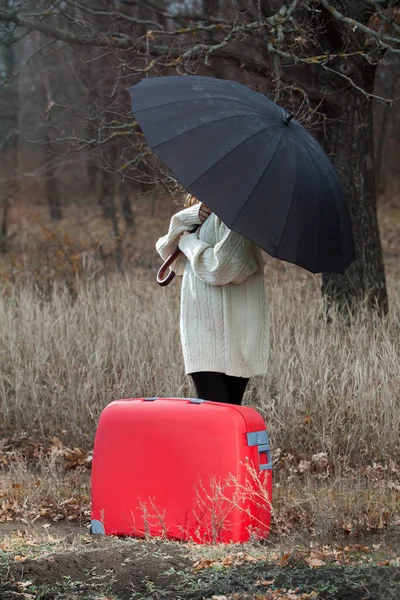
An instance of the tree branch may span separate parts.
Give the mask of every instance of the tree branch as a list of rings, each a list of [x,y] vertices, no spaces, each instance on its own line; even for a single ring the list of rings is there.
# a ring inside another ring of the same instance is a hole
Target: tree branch
[[[83,5],[78,2],[72,0],[68,0],[68,4],[72,5],[89,14],[96,16],[102,16],[106,17],[110,19],[119,19],[124,20],[135,25],[141,25],[155,27],[161,31],[165,31],[163,26],[159,23],[155,21],[151,20],[138,19],[125,14],[118,11],[109,11],[97,10],[87,7]]]
[[[125,35],[86,35],[82,33],[78,34],[56,28],[36,20],[34,21],[21,17],[14,13],[5,12],[0,10],[0,21],[3,21],[14,24],[30,31],[38,31],[47,36],[72,44],[79,45],[105,47],[114,47],[125,49],[134,46],[135,40]]]
[[[341,13],[334,7],[329,4],[328,0],[319,0],[321,4],[326,10],[330,12],[335,19],[339,21],[344,23],[347,27],[352,29],[352,31],[359,30],[376,40],[379,47],[383,49],[391,52],[400,54],[400,48],[395,48],[389,44],[385,43],[382,39],[379,33],[375,31],[369,27],[355,20],[345,16]],[[392,38],[395,42],[400,44],[400,39],[398,40]]]
[[[122,0],[122,3],[135,6],[140,5],[142,8],[144,4],[145,7],[159,15],[165,18],[174,18],[174,15],[165,10],[163,6],[159,4],[154,0]]]
[[[326,70],[333,73],[342,78],[346,80],[353,87],[362,94],[366,97],[370,99],[374,99],[380,103],[384,105],[392,106],[394,102],[398,101],[398,98],[385,98],[367,92],[362,88],[357,85],[352,78],[332,68],[325,64],[322,64],[322,67]]]

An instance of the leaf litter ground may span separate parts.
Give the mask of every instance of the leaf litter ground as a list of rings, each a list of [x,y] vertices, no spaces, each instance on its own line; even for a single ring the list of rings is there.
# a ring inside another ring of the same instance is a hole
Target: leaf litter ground
[[[394,544],[355,544],[344,547],[307,545],[288,552],[273,540],[265,544],[252,544],[225,546],[201,546],[161,540],[141,540],[91,537],[86,529],[76,524],[54,523],[48,528],[38,523],[31,529],[7,531],[1,543],[0,577],[0,598],[6,600],[126,600],[130,599],[219,600],[398,600],[400,596],[400,561]]]

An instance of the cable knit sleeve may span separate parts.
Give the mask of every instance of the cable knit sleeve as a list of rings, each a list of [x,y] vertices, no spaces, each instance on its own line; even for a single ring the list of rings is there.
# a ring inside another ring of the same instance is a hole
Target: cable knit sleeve
[[[156,243],[156,249],[163,260],[166,260],[178,245],[180,237],[184,231],[188,231],[197,225],[201,224],[199,216],[200,203],[174,214],[171,219],[168,232],[165,236],[161,237]],[[182,275],[185,265],[187,259],[183,256],[179,256],[170,269],[175,271],[177,275]]]
[[[214,247],[201,240],[194,233],[180,239],[179,246],[189,261],[196,276],[207,284],[213,285],[240,284],[260,269],[256,256],[254,244],[242,236],[228,229],[225,225],[221,223],[220,230],[220,240]]]

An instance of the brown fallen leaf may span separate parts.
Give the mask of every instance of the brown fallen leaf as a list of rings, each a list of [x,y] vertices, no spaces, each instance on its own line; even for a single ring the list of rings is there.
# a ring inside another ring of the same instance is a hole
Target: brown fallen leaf
[[[372,551],[370,547],[360,544],[353,544],[355,545],[347,546],[343,550],[347,553],[356,552],[354,551],[361,552],[366,554],[370,554],[371,552]]]
[[[306,558],[305,557],[304,562],[311,568],[316,568],[321,567],[326,565],[325,561],[322,560],[316,556],[310,556]]]
[[[18,587],[18,588],[23,590],[33,585],[33,581],[29,581],[31,580],[27,581],[19,581],[14,584]]]
[[[27,558],[26,556],[19,555],[15,555],[14,558],[15,561],[20,562],[24,562],[28,559]]]
[[[270,580],[260,579],[253,584],[256,586],[266,586],[273,585],[275,580]]]
[[[277,563],[278,566],[283,566],[287,564],[293,553],[290,551],[285,553],[284,553]]]
[[[214,564],[214,561],[209,559],[204,559],[197,561],[194,565],[194,570],[197,571],[198,571],[209,568]]]

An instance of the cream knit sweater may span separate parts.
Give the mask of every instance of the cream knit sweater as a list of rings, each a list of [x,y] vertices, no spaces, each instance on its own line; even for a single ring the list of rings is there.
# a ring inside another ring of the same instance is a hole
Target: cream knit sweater
[[[164,261],[178,245],[183,253],[173,267],[177,274],[183,275],[181,298],[180,330],[186,373],[213,371],[244,378],[266,373],[268,365],[269,343],[268,313],[264,285],[262,256],[258,247],[240,235],[232,231],[213,213],[209,216],[198,231],[180,239],[182,233],[200,224],[199,204],[178,212],[172,217],[168,233],[157,241],[156,248]]]

